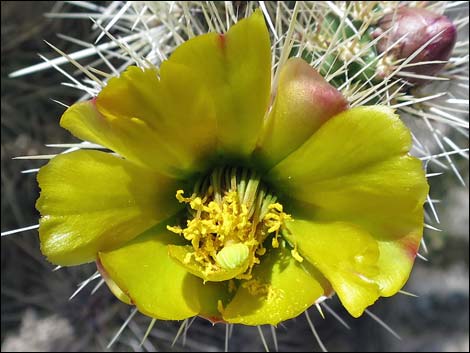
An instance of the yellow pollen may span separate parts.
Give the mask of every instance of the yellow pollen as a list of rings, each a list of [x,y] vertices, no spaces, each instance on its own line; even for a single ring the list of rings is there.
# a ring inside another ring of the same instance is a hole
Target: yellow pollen
[[[302,261],[303,263],[303,257],[299,254],[297,250],[297,246],[295,246],[294,249],[291,250],[292,257],[297,261],[301,263]]]
[[[249,293],[253,296],[267,296],[270,290],[270,286],[268,284],[264,284],[259,281],[260,280],[254,279],[252,279],[247,281],[242,284],[242,287],[247,289]]]
[[[184,197],[184,191],[179,189],[176,193],[176,199],[181,203],[187,204],[189,213],[192,217],[187,220],[185,226],[167,226],[168,230],[183,237],[191,243],[193,251],[186,254],[183,263],[188,264],[194,260],[201,265],[203,276],[222,271],[233,271],[235,279],[251,280],[253,267],[260,262],[260,257],[267,253],[263,243],[268,236],[272,235],[272,246],[276,248],[279,244],[278,237],[290,216],[284,212],[281,204],[276,202],[276,198],[266,192],[260,184],[259,179],[252,178],[247,181],[237,183],[236,174],[224,174],[218,171],[211,175],[210,180],[212,184],[202,189],[196,189],[190,197]],[[229,186],[228,190],[223,186]]]

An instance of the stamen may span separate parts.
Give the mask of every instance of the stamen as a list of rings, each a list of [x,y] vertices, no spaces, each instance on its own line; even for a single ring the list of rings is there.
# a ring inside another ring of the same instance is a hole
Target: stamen
[[[279,246],[278,237],[290,216],[283,211],[283,206],[276,202],[277,198],[271,194],[257,173],[248,169],[226,168],[217,168],[208,176],[197,181],[191,197],[184,197],[184,190],[177,190],[176,197],[179,202],[187,204],[190,217],[186,222],[186,226],[167,226],[168,230],[183,237],[191,243],[193,251],[186,254],[182,263],[187,264],[194,261],[200,265],[204,276],[221,271],[231,271],[231,278],[250,280],[253,266],[261,262],[259,258],[267,252],[263,244],[267,237],[273,236],[271,243],[275,249]]]
[[[298,253],[297,248],[295,245],[294,249],[291,250],[292,257],[297,261],[301,263],[302,261],[303,263],[303,257]]]

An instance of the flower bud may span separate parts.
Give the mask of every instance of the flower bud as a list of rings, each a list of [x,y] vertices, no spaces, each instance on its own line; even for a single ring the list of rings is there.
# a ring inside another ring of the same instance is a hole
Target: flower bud
[[[378,42],[377,48],[380,53],[386,51],[388,47],[404,36],[404,38],[387,54],[392,56],[396,59],[406,59],[412,55],[429,41],[430,41],[410,63],[416,63],[432,61],[445,61],[449,59],[456,40],[456,29],[452,22],[445,16],[437,14],[422,8],[401,7],[395,12],[385,15],[378,23],[379,28],[373,33],[377,37],[387,30],[391,30]],[[416,75],[434,76],[442,69],[445,63],[438,63],[434,64],[425,64],[407,67],[403,70]],[[421,84],[427,81],[425,79],[419,78],[407,77],[408,82],[416,84]]]

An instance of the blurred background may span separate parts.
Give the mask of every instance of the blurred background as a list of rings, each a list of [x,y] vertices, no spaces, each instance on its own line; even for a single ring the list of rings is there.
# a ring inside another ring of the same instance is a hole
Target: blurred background
[[[350,318],[335,298],[327,303],[347,322],[348,329],[327,312],[324,320],[314,308],[310,309],[310,316],[327,350],[335,351],[469,351],[469,248],[468,189],[460,185],[452,172],[430,179],[433,199],[443,200],[436,205],[440,215],[442,232],[426,231],[425,238],[429,247],[428,262],[418,259],[410,280],[404,289],[419,296],[418,298],[403,295],[381,300],[370,310],[386,322],[402,337],[400,341],[368,316],[357,319]],[[34,173],[20,173],[25,170],[41,166],[45,160],[12,160],[12,157],[60,152],[46,147],[46,143],[69,143],[75,140],[57,124],[64,108],[51,100],[52,98],[71,105],[82,93],[61,84],[63,76],[53,69],[14,79],[8,78],[9,72],[41,62],[36,53],[52,53],[43,40],[48,40],[67,53],[80,48],[59,38],[56,33],[63,33],[92,42],[89,20],[49,19],[43,14],[65,9],[70,5],[65,2],[1,1],[1,232],[38,223],[38,214],[33,206],[39,193]],[[1,351],[103,351],[132,309],[114,299],[104,285],[90,296],[96,281],[92,283],[71,300],[68,300],[79,284],[97,271],[94,265],[61,269],[53,272],[53,266],[45,261],[39,250],[37,229],[1,237]],[[223,325],[213,326],[198,318],[172,348],[172,342],[181,323],[157,321],[146,343],[140,348],[139,343],[150,320],[138,313],[110,350],[115,351],[220,351],[224,349],[225,329]],[[304,315],[279,326],[276,331],[280,351],[320,351]],[[235,326],[229,344],[229,351],[264,351],[258,330],[254,328]],[[468,161],[456,158],[468,186]],[[274,344],[269,327],[262,327],[267,343],[273,350]],[[462,140],[460,145],[468,148],[468,141]]]

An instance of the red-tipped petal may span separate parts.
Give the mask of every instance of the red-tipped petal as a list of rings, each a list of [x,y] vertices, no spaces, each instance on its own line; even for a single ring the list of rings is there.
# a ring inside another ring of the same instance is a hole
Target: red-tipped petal
[[[267,167],[273,166],[304,143],[324,122],[347,108],[348,103],[339,91],[328,83],[317,71],[300,58],[291,58],[281,70],[275,101],[264,127],[263,135],[260,140],[258,151]]]

